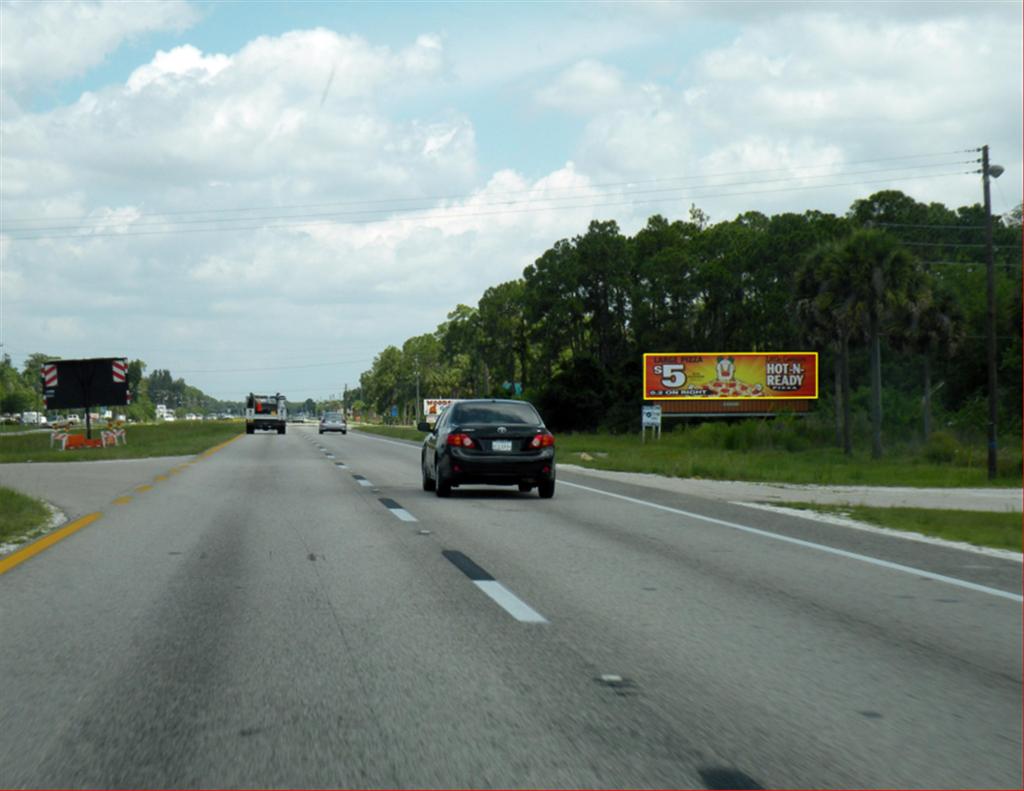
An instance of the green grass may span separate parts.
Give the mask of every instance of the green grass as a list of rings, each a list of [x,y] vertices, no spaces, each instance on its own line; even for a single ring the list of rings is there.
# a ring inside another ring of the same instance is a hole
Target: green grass
[[[1019,448],[1006,448],[1000,452],[1000,475],[994,482],[987,479],[985,452],[959,454],[954,461],[932,461],[921,448],[905,447],[890,449],[881,460],[873,460],[865,449],[848,456],[832,446],[818,446],[799,433],[800,427],[779,428],[766,424],[749,423],[742,427],[716,427],[667,433],[660,439],[642,443],[639,435],[579,434],[560,434],[556,437],[559,461],[602,470],[651,473],[675,477],[825,485],[864,485],[951,488],[974,487],[1020,487],[1021,480]],[[403,439],[422,440],[424,434],[408,427],[353,425],[360,430]]]
[[[50,433],[16,436],[0,435],[0,463],[28,462],[77,462],[101,460],[138,458],[161,456],[194,455],[244,432],[244,422],[213,422],[184,421],[151,425],[130,425],[126,427],[127,444],[97,449],[84,448],[66,451],[50,447]],[[100,428],[93,428],[93,438],[100,438]],[[84,434],[84,428],[73,432]]]
[[[896,530],[910,531],[949,540],[965,542],[980,546],[1022,551],[1022,513],[988,512],[895,507],[839,506],[796,502],[792,503],[771,503],[792,508],[845,516],[858,521]]]
[[[45,526],[50,514],[42,502],[5,487],[0,487],[0,542],[9,543],[20,543]]]
[[[413,440],[421,443],[426,435],[414,428],[401,426],[392,426],[361,424],[351,423],[350,428],[368,433],[399,439]]]

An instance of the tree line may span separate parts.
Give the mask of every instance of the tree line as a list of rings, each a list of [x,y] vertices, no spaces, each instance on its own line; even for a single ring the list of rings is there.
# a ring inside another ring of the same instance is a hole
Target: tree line
[[[537,404],[548,423],[558,430],[631,430],[639,425],[642,355],[646,352],[819,351],[822,394],[815,410],[835,418],[835,441],[849,451],[858,426],[865,427],[877,456],[883,430],[928,437],[938,411],[955,427],[984,433],[986,303],[984,209],[977,205],[951,209],[940,203],[921,203],[899,191],[882,191],[855,202],[843,217],[814,210],[770,216],[752,211],[715,224],[695,206],[684,221],[653,215],[634,236],[625,236],[614,221],[592,221],[583,234],[556,242],[516,279],[489,287],[475,306],[457,304],[436,329],[381,350],[350,399],[386,415],[396,406],[406,421],[417,413],[416,390],[424,397],[523,397]],[[1016,432],[1021,423],[1021,206],[1007,216],[992,219],[996,270],[1001,428]]]

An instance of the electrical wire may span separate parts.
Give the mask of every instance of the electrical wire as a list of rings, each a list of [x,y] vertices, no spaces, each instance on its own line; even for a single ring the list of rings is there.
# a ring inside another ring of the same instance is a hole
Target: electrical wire
[[[402,215],[376,219],[344,220],[318,220],[296,217],[294,222],[277,222],[257,225],[201,228],[183,228],[171,227],[160,230],[84,233],[74,233],[9,236],[11,240],[31,241],[69,238],[88,239],[107,237],[119,238],[173,233],[184,234],[197,233],[285,229],[305,226],[326,225],[365,225],[406,221],[445,220],[530,213],[541,211],[559,211],[661,203],[669,199],[675,202],[727,197],[747,197],[754,195],[832,188],[844,186],[862,186],[874,184],[892,184],[892,179],[877,181],[854,181],[792,187],[782,187],[763,190],[676,196],[670,199],[660,198],[636,201],[624,200],[574,205],[545,206],[484,212],[443,213]],[[973,171],[953,171],[943,173],[919,175],[905,178],[912,181],[969,174]],[[252,221],[248,218],[238,218],[235,222]],[[712,189],[719,185],[710,185],[699,189]]]
[[[159,213],[128,221],[122,217],[106,217],[88,223],[66,226],[6,227],[9,233],[49,231],[79,231],[129,224],[134,228],[143,228],[151,226],[163,226],[176,227],[180,225],[261,221],[265,220],[300,219],[383,214],[405,211],[421,211],[434,209],[438,207],[388,207],[380,209],[358,209],[349,211],[316,213],[303,215],[273,213],[268,215],[231,218],[212,218],[208,217],[173,220],[154,219],[165,215]],[[817,176],[791,176],[773,179],[719,183],[686,187],[668,187],[644,190],[629,190],[596,195],[593,189],[580,194],[564,195],[542,195],[536,198],[525,198],[521,200],[490,200],[473,204],[474,207],[515,206],[536,201],[578,200],[596,198],[670,193],[685,189],[697,190],[782,183],[811,178],[829,178],[878,174],[904,170],[910,167],[921,167],[954,166],[968,163],[966,160],[922,165],[824,174]],[[321,205],[371,205],[388,202],[388,199],[362,202],[347,202]],[[395,199],[408,201],[413,200],[425,201],[431,198],[416,199]],[[527,194],[537,190],[505,194]],[[469,200],[474,196],[460,196],[464,200]],[[490,198],[504,193],[494,193]],[[269,211],[269,208],[254,211]],[[584,188],[572,187],[577,190]]]
[[[395,202],[453,200],[469,200],[473,194],[452,194],[448,195],[388,198],[383,199],[274,206],[188,210],[169,212],[157,212],[154,216],[166,216],[189,215],[201,213],[225,213],[249,211],[284,210],[300,208],[319,208],[327,206],[365,205]],[[755,170],[733,171],[702,175],[661,177],[653,179],[596,183],[588,187],[592,189],[608,187],[625,187],[637,185],[740,175],[748,175],[787,172],[836,167],[831,163],[825,164]],[[911,159],[945,157],[963,153],[974,153],[981,149],[965,149],[938,153],[895,156],[852,161],[838,166],[843,168],[857,165]],[[530,194],[541,191],[581,189],[577,186],[555,187],[545,186],[513,191],[492,193],[498,195]],[[89,218],[80,216],[69,216],[26,218],[12,218],[13,223],[73,220],[83,221]],[[976,162],[981,159],[945,163],[925,163],[917,165],[906,165],[890,169],[894,170]],[[819,176],[794,176],[790,178],[815,178],[845,175],[832,173]]]

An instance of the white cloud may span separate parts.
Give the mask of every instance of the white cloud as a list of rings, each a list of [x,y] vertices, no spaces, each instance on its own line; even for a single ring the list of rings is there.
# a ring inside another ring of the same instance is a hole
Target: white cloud
[[[184,78],[189,81],[207,82],[230,65],[230,59],[224,55],[205,56],[196,48],[190,45],[184,45],[167,52],[159,51],[152,62],[136,69],[127,80],[126,86],[129,93],[135,93],[150,85],[159,83],[165,89],[171,84],[174,78]]]
[[[624,99],[624,80],[620,71],[595,60],[584,60],[577,63],[559,75],[554,81],[537,91],[536,100],[541,105],[568,111],[588,114],[614,106]]]
[[[0,8],[2,18],[0,46],[3,50],[4,90],[20,97],[60,80],[80,75],[102,62],[127,39],[152,31],[185,29],[197,21],[199,15],[183,0],[167,0],[163,2],[5,2]]]
[[[235,51],[203,51],[184,42],[139,64],[123,84],[95,88],[66,107],[0,119],[4,145],[0,189],[8,232],[18,218],[41,218],[28,226],[61,228],[84,216],[110,234],[25,241],[0,236],[5,272],[8,345],[15,354],[42,351],[70,356],[98,353],[137,355],[223,397],[261,386],[303,396],[353,383],[383,346],[433,329],[457,302],[474,303],[488,286],[513,278],[556,240],[583,232],[592,218],[616,218],[631,233],[655,210],[682,217],[692,200],[720,221],[744,210],[845,209],[853,198],[882,187],[868,184],[825,191],[760,193],[764,185],[683,191],[666,200],[656,193],[627,197],[628,188],[595,186],[681,176],[719,176],[718,185],[764,170],[801,177],[798,187],[816,184],[806,172],[837,174],[859,159],[957,149],[990,141],[1007,172],[1002,184],[1020,184],[1020,26],[993,18],[899,16],[882,25],[879,9],[816,12],[809,16],[756,14],[729,43],[681,59],[668,78],[655,79],[641,69],[614,68],[599,60],[603,52],[650,39],[650,27],[626,25],[625,45],[592,18],[559,47],[557,31],[492,48],[477,74],[470,74],[467,54],[490,43],[425,34],[392,48],[320,28],[257,38]],[[520,80],[519,91],[544,107],[563,109],[580,130],[571,149],[553,151],[563,166],[528,175],[503,163],[483,174],[477,148],[486,146],[469,91],[482,80]],[[316,363],[326,359],[354,360],[333,370],[228,377],[184,371]],[[976,177],[965,194],[956,181],[923,182],[915,197],[952,203],[978,200]],[[243,230],[204,231],[208,223],[179,223],[177,232],[147,235],[167,219],[190,220],[205,207],[204,219],[244,217]],[[676,10],[659,6],[653,13],[669,30]],[[253,326],[258,328],[262,352],[252,352]],[[556,72],[547,85],[536,84],[546,68]],[[605,30],[588,49],[585,33]],[[405,200],[442,195],[461,197],[432,201]],[[53,298],[73,291],[73,303]],[[418,215],[396,210],[426,206]]]
[[[718,174],[771,169],[794,175],[839,173],[847,163],[888,156],[960,150],[996,139],[1003,141],[1002,159],[1019,161],[1021,85],[1021,23],[991,13],[969,18],[945,13],[922,19],[908,13],[890,19],[873,8],[860,15],[850,8],[840,13],[830,11],[756,18],[726,45],[704,51],[682,73],[678,84],[653,87],[627,81],[617,87],[621,94],[632,98],[591,115],[574,155],[583,171],[603,181],[681,176],[711,178]],[[861,179],[839,176],[831,181],[847,185],[833,190],[756,192],[707,200],[717,220],[754,207],[769,212],[810,203],[842,212],[854,196],[892,185],[929,200],[974,202],[976,194],[964,195],[965,176],[950,176],[935,180],[905,178],[879,174]],[[680,200],[700,199],[715,189],[694,189]],[[804,178],[786,187],[808,187],[824,180]],[[950,161],[970,159],[971,153],[949,156]],[[968,170],[969,165],[947,167],[947,171]]]

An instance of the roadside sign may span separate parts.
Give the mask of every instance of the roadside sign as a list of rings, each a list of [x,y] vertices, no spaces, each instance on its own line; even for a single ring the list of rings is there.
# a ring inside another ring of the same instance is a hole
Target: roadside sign
[[[818,354],[814,352],[736,353],[650,353],[644,354],[644,400],[686,400],[699,399],[722,400],[755,399],[816,399],[818,395]]]
[[[425,421],[432,424],[436,421],[445,408],[446,408],[457,400],[452,398],[428,398],[423,400],[423,413]]]
[[[659,440],[661,435],[662,411],[661,404],[644,404],[641,408],[642,412],[641,419],[641,432],[642,442],[646,440],[646,433],[648,428],[651,428],[652,438],[656,436]]]

